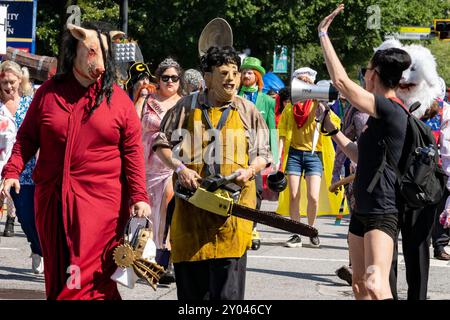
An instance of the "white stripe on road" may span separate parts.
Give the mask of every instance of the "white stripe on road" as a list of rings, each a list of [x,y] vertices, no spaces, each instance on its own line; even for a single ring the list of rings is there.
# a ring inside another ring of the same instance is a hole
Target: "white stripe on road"
[[[246,257],[250,258],[267,259],[288,260],[292,260],[313,261],[344,262],[348,262],[348,260],[346,259],[331,259],[317,258],[297,257],[275,256],[263,256],[249,255]],[[435,259],[430,259],[430,266],[433,267],[439,267],[450,268],[450,263],[447,261],[443,261]],[[404,259],[400,257],[399,258],[399,263],[400,265],[404,265]]]
[[[271,259],[288,260],[296,260],[315,261],[329,261],[342,262],[346,262],[349,260],[343,259],[331,259],[311,258],[293,257],[273,256],[260,256],[248,255],[248,257],[253,258]]]
[[[14,248],[0,247],[0,250],[11,250],[18,251],[19,249],[18,248]]]

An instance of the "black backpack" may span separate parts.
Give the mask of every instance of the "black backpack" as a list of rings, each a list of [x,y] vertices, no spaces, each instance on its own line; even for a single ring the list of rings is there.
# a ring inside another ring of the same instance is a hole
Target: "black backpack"
[[[407,208],[412,209],[420,208],[438,203],[443,197],[447,181],[447,177],[439,162],[439,151],[430,127],[409,112],[404,105],[397,101],[395,101],[403,107],[408,116],[407,121],[407,128],[404,145],[398,168],[394,163],[392,154],[384,140],[380,142],[384,147],[383,160],[367,190],[370,194],[381,176],[387,163],[391,165],[395,172],[397,177],[397,189],[402,197]],[[417,109],[419,103],[415,103],[411,108],[411,110]]]

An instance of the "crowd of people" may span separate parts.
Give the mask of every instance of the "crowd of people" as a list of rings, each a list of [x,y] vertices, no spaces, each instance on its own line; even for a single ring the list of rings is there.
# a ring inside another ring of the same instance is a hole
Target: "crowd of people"
[[[8,208],[4,236],[13,237],[16,214],[31,247],[32,268],[35,273],[45,273],[46,292],[48,299],[121,299],[116,284],[111,278],[115,268],[113,251],[120,241],[129,216],[146,217],[151,221],[156,252],[155,261],[165,269],[159,283],[176,283],[178,299],[244,299],[248,249],[257,250],[262,243],[255,223],[233,216],[226,217],[210,213],[174,195],[178,186],[195,191],[206,176],[238,174],[234,182],[241,187],[238,204],[260,210],[267,172],[282,171],[287,176],[288,188],[279,199],[279,206],[288,207],[290,219],[300,222],[300,194],[305,192],[307,225],[314,226],[318,214],[322,183],[329,185],[350,177],[343,186],[351,216],[348,234],[349,264],[337,270],[337,275],[351,285],[356,299],[396,299],[397,253],[398,235],[402,232],[408,287],[408,299],[426,299],[429,265],[429,248],[431,239],[435,258],[450,261],[450,256],[444,249],[449,242],[450,183],[443,182],[443,192],[439,200],[422,207],[411,208],[399,191],[399,168],[403,168],[411,117],[416,117],[431,128],[440,150],[440,161],[444,174],[450,175],[449,131],[450,109],[445,85],[435,72],[431,78],[419,73],[415,81],[429,82],[420,90],[429,90],[429,95],[414,95],[414,86],[404,74],[421,68],[416,48],[388,41],[375,50],[366,67],[362,68],[359,85],[349,78],[334,49],[327,32],[333,20],[344,8],[342,4],[318,26],[318,35],[331,83],[340,93],[335,102],[311,98],[292,102],[289,85],[277,91],[264,89],[265,68],[257,57],[248,56],[242,60],[233,46],[212,46],[200,58],[200,68],[185,70],[170,56],[160,63],[153,74],[144,62],[132,64],[127,84],[116,84],[113,57],[105,50],[115,38],[123,35],[104,23],[84,23],[80,26],[69,25],[63,37],[63,53],[58,74],[33,92],[26,69],[9,60],[0,64],[0,133],[2,197]],[[317,85],[317,72],[307,65],[296,70],[290,77],[309,85]],[[302,247],[302,237],[293,233],[283,245],[290,248]],[[74,286],[71,281],[71,267],[81,270]],[[320,248],[320,237],[308,238],[310,247]],[[416,100],[422,104],[415,110],[409,109]],[[324,158],[335,160],[331,167],[326,165]],[[307,188],[301,189],[303,177]]]

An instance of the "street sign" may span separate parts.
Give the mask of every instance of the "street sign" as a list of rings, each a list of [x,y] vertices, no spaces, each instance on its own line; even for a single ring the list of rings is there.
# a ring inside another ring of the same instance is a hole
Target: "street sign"
[[[36,27],[37,5],[37,0],[0,0],[0,5],[3,5],[7,7],[7,46],[17,48],[28,52],[35,53],[35,39]]]
[[[288,65],[287,46],[277,46],[274,51],[273,60],[273,73],[287,73],[288,67]]]
[[[433,38],[433,36],[429,33],[416,33],[402,32],[404,33],[399,33],[395,34],[395,38],[399,39],[400,40],[428,40]]]
[[[426,40],[431,39],[433,38],[433,34],[431,33],[431,29],[432,28],[428,27],[406,26],[404,27],[399,27],[398,32],[392,34],[391,37],[393,37],[400,40]]]
[[[431,28],[427,27],[400,27],[399,30],[400,33],[415,33],[424,34],[422,33],[428,34],[431,32]]]
[[[6,50],[7,44],[6,46],[7,30],[7,7],[5,6],[0,6],[0,54],[4,55],[5,53],[6,55]]]

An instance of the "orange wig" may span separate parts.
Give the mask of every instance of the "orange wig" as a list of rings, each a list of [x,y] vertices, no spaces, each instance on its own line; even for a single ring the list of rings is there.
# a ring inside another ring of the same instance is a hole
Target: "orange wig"
[[[147,89],[150,95],[151,94],[155,94],[157,90],[156,86],[153,84],[146,84],[142,86],[139,89],[137,94],[134,98],[134,103],[135,105],[137,101],[140,97],[141,92],[143,89]]]
[[[261,73],[258,71],[253,69],[253,73],[254,72],[256,78],[256,82],[258,86],[258,91],[262,91],[262,90],[264,86],[264,85]]]

